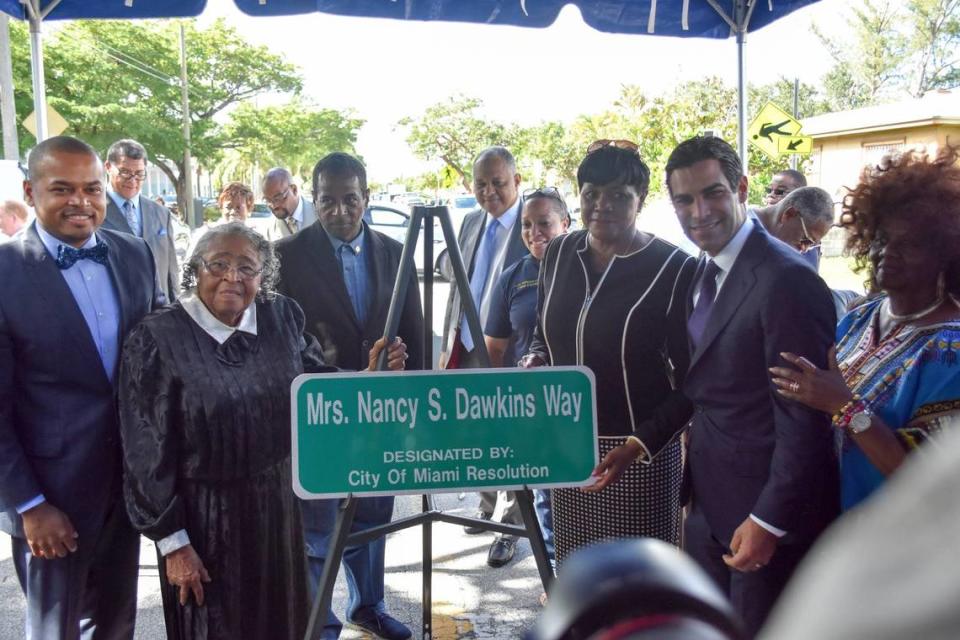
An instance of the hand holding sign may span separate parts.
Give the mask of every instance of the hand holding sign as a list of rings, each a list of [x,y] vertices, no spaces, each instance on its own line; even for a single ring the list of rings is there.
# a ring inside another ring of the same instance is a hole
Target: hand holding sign
[[[388,369],[392,371],[400,371],[405,369],[405,364],[408,357],[405,343],[397,336],[387,349],[387,353]],[[366,371],[378,371],[377,359],[386,345],[387,338],[383,337],[375,342],[369,353],[368,367]]]

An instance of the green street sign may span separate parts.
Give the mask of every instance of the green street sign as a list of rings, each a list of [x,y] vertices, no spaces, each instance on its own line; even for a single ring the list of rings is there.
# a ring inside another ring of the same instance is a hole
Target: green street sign
[[[435,372],[376,372],[301,375],[291,384],[293,489],[302,498],[444,492],[474,489],[513,489],[521,487],[581,486],[592,483],[590,475],[597,462],[597,437],[594,375],[586,367],[554,367],[530,369],[489,369]]]

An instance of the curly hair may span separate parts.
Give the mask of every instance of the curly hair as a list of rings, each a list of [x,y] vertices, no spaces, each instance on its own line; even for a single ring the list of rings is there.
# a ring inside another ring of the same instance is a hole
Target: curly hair
[[[247,240],[261,259],[262,270],[260,285],[257,296],[261,299],[272,299],[276,294],[276,286],[279,279],[279,260],[272,244],[255,231],[241,222],[230,222],[212,228],[203,235],[197,243],[196,247],[184,266],[181,285],[183,291],[188,291],[195,288],[197,284],[199,271],[203,266],[201,258],[208,250],[211,244],[219,238],[230,236],[241,237]]]
[[[927,233],[930,249],[944,259],[948,266],[946,272],[946,290],[955,295],[960,294],[960,172],[958,148],[947,145],[933,160],[925,152],[911,151],[885,158],[878,166],[865,168],[858,185],[844,197],[840,224],[850,232],[846,246],[847,253],[855,258],[857,272],[866,271],[869,277],[866,284],[871,291],[878,291],[871,254],[871,246],[875,241],[880,229],[891,220],[908,221],[912,227]]]
[[[238,197],[242,198],[246,201],[247,207],[252,209],[254,205],[254,195],[252,189],[242,182],[230,182],[221,191],[217,200],[218,206],[222,207],[224,202],[232,199]]]

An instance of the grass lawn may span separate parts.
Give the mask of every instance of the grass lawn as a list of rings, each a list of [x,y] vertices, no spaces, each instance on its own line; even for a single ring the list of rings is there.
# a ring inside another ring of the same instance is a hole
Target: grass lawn
[[[853,272],[854,260],[843,256],[822,258],[820,262],[819,273],[829,286],[834,289],[854,290],[860,292],[864,292],[865,273],[857,273]]]

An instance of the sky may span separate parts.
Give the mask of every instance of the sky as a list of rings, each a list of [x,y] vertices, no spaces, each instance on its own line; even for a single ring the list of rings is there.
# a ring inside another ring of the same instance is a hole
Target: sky
[[[340,17],[317,13],[291,17],[252,18],[241,13],[231,0],[210,0],[200,20],[204,24],[222,16],[252,43],[265,45],[301,68],[305,95],[321,107],[351,109],[366,122],[358,137],[357,151],[364,157],[371,179],[382,182],[398,175],[412,176],[437,167],[414,158],[395,122],[406,116],[416,116],[430,105],[458,92],[483,99],[485,114],[497,120],[529,125],[545,120],[572,121],[578,114],[599,112],[611,105],[623,84],[639,84],[650,96],[709,75],[721,76],[730,86],[736,86],[736,41],[604,34],[584,25],[576,8],[568,5],[551,27],[542,29],[448,23],[420,23]],[[830,33],[843,24],[838,18],[863,0],[822,0],[748,36],[745,56],[748,81],[767,84],[783,75],[813,84],[831,67],[832,60],[809,28],[814,21]],[[768,4],[761,0],[758,12]]]

